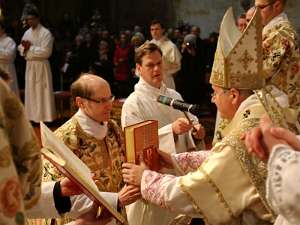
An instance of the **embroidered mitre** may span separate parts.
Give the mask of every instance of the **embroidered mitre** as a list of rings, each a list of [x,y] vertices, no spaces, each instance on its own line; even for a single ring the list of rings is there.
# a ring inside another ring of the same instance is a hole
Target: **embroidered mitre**
[[[235,21],[232,8],[229,8],[226,12],[221,23],[219,37],[213,66],[210,81],[211,84],[224,88],[249,89],[253,90],[262,88],[265,83],[262,73],[262,26],[260,13],[256,10],[255,14],[242,34],[237,27]]]

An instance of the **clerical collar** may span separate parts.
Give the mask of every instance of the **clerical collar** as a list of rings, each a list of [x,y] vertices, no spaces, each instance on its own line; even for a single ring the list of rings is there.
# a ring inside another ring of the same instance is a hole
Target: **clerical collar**
[[[159,40],[153,39],[152,38],[151,42],[157,45],[159,45],[163,42],[167,40],[167,37],[166,36],[162,36]]]
[[[83,110],[79,109],[75,115],[75,117],[83,131],[99,140],[103,140],[107,134],[107,129],[108,131],[107,124],[108,122],[106,121],[99,123],[89,117],[85,114]]]
[[[288,21],[289,21],[287,16],[283,11],[282,13],[275,17],[266,25],[265,25],[263,29],[263,33],[273,28],[274,26],[275,25],[276,25],[281,22]]]

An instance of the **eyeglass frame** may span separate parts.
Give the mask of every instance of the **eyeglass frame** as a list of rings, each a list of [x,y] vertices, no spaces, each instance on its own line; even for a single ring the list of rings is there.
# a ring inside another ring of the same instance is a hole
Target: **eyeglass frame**
[[[275,0],[269,3],[264,5],[258,6],[255,5],[255,8],[260,8],[258,9],[262,10],[269,6],[273,5],[276,1],[277,0]]]
[[[90,101],[100,104],[111,103],[114,101],[115,97],[114,95],[110,95],[112,96],[102,98],[98,100],[88,97],[78,96],[79,97],[83,98]]]
[[[231,89],[228,89],[222,88],[222,93],[220,94],[224,94],[230,90]],[[214,91],[215,92],[211,93],[211,98],[213,98],[218,94]],[[219,93],[218,95],[220,95]]]

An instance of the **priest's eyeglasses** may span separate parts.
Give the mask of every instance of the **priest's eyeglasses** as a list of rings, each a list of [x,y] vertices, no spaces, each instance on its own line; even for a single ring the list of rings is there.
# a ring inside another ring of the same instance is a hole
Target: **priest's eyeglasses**
[[[110,103],[114,101],[115,97],[115,96],[112,95],[108,97],[100,98],[99,100],[88,97],[81,97],[83,98],[96,103],[101,104]]]
[[[256,5],[255,7],[260,9],[261,10],[262,10],[269,6],[273,5],[276,1],[276,0],[275,1],[271,1],[270,3],[263,5]]]

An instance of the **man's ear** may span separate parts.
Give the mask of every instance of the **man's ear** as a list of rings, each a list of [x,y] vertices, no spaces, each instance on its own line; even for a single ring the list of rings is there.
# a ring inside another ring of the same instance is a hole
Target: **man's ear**
[[[279,11],[283,10],[283,4],[282,0],[278,1],[275,1],[273,4],[274,9],[276,9],[276,11],[281,12]]]
[[[83,99],[81,97],[77,96],[76,98],[75,96],[75,103],[78,108],[83,108],[84,106]]]
[[[142,66],[138,63],[136,63],[136,68],[138,72],[139,76],[141,73],[140,74],[141,67]]]
[[[232,88],[229,90],[230,94],[229,92],[231,100],[233,104],[237,104],[239,99],[240,93],[237,89],[233,88]]]

